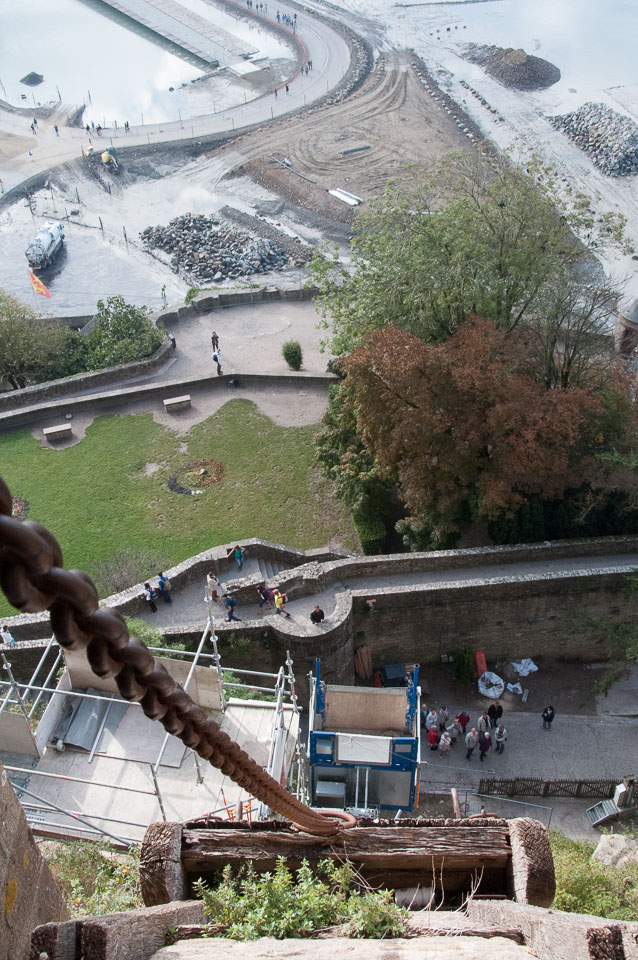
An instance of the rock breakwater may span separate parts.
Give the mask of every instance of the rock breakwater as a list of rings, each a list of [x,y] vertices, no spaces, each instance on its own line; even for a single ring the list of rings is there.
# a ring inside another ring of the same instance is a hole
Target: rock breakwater
[[[626,176],[638,173],[638,125],[629,118],[618,113],[604,104],[588,102],[572,113],[547,118],[555,128],[562,131],[586,153],[603,173],[612,176]]]
[[[272,240],[251,236],[203,215],[186,214],[171,220],[167,226],[148,226],[140,235],[143,244],[147,250],[160,250],[172,255],[169,262],[173,269],[194,285],[206,282],[215,282],[279,270],[287,266],[289,261],[288,255]]]

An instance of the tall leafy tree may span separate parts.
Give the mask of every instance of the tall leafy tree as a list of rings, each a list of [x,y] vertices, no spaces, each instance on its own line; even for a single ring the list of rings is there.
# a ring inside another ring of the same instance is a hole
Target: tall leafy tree
[[[82,340],[59,319],[42,317],[0,288],[0,379],[6,379],[15,390],[33,383],[64,376],[77,371],[81,367]]]
[[[601,482],[601,465],[598,455],[609,448],[606,433],[625,440],[633,435],[635,416],[627,406],[619,416],[617,396],[607,405],[605,395],[577,386],[549,391],[535,376],[525,337],[508,335],[495,322],[473,317],[442,345],[429,345],[411,333],[393,327],[373,332],[345,363],[351,414],[356,417],[357,434],[382,475],[397,479],[400,496],[413,518],[426,518],[440,543],[470,520],[486,520],[516,509],[532,496],[553,500],[591,480]]]
[[[604,240],[622,239],[622,217],[611,216],[595,222],[585,198],[577,196],[567,202],[567,213],[560,213],[553,185],[538,165],[522,170],[509,164],[508,159],[481,153],[449,156],[433,175],[416,170],[411,185],[390,183],[383,196],[358,217],[351,247],[351,263],[343,266],[337,254],[317,253],[310,268],[324,314],[333,323],[332,351],[348,354],[368,332],[392,324],[430,343],[444,342],[471,313],[492,318],[498,327],[508,332],[537,317],[552,290],[559,288]]]

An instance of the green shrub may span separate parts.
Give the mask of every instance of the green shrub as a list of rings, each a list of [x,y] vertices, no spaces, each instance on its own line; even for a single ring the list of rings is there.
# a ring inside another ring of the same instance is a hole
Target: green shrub
[[[150,356],[162,344],[162,336],[149,317],[146,307],[139,307],[126,303],[122,296],[115,296],[106,298],[106,303],[98,300],[95,326],[86,339],[87,368],[93,370],[133,361]]]
[[[61,888],[72,918],[129,910],[144,907],[139,886],[139,847],[132,846],[127,854],[116,852],[106,843],[76,841],[65,843],[46,843],[41,849]]]
[[[231,697],[237,699],[255,701],[261,701],[272,702],[276,701],[276,694],[258,690],[254,690],[237,687],[224,688],[224,695],[226,704]],[[247,681],[236,675],[231,672],[226,671],[224,674],[224,683],[246,683]],[[263,681],[263,678],[258,679]]]
[[[329,860],[320,861],[314,872],[305,859],[294,874],[280,858],[273,873],[257,874],[251,863],[241,868],[234,877],[231,867],[225,868],[217,885],[212,887],[200,880],[194,884],[195,893],[204,900],[204,913],[210,924],[227,927],[220,936],[245,941],[269,936],[277,939],[309,937],[318,929],[342,924],[348,936],[378,938],[403,935],[408,911],[392,902],[392,891],[364,892],[352,889],[355,873],[349,861],[339,866]]]
[[[638,921],[638,863],[627,863],[619,869],[591,860],[594,844],[571,840],[559,833],[550,831],[549,835],[553,854],[557,884],[553,907],[567,912],[584,913],[616,920]]]
[[[353,520],[362,551],[366,555],[372,555],[380,553],[382,551],[386,536],[386,531],[384,523],[380,515],[371,513],[369,510],[362,510],[353,512]]]
[[[159,629],[153,626],[140,618],[125,617],[126,624],[130,634],[141,640],[150,648],[169,648],[179,651],[185,651],[186,647],[184,643],[180,641],[167,641]]]
[[[471,648],[466,647],[457,649],[453,652],[454,662],[454,673],[456,682],[467,683],[474,681],[474,654]]]
[[[190,287],[186,293],[184,301],[186,305],[189,305],[195,298],[199,293],[200,289],[196,287]]]
[[[302,351],[301,346],[298,341],[291,340],[284,343],[282,349],[283,356],[289,367],[293,370],[299,370],[302,365]]]

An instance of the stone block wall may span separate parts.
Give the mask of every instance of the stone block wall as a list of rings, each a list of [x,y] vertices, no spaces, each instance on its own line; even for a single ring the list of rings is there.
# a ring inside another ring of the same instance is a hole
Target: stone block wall
[[[67,920],[68,914],[62,895],[34,840],[17,797],[4,769],[0,763],[0,879],[0,960],[25,960],[29,957],[31,933],[36,925]]]

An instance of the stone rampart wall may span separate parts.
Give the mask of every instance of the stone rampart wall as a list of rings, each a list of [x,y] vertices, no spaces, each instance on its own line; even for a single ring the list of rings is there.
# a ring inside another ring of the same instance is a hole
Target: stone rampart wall
[[[354,682],[353,654],[359,645],[369,645],[374,665],[396,662],[438,663],[441,655],[464,646],[484,650],[487,660],[537,656],[590,661],[607,659],[605,645],[582,626],[584,618],[610,618],[621,621],[635,620],[638,597],[624,597],[627,576],[635,570],[634,564],[607,573],[596,558],[634,553],[638,548],[638,536],[577,541],[367,558],[342,556],[328,549],[300,551],[257,539],[241,541],[249,553],[291,569],[279,573],[276,578],[293,600],[334,587],[337,605],[318,633],[283,618],[244,619],[239,628],[233,624],[215,623],[224,665],[276,671],[291,651],[302,697],[307,693],[306,673],[313,669],[315,657],[321,657],[324,677],[334,682]],[[167,571],[175,591],[195,581],[201,581],[203,598],[206,572],[211,569],[220,575],[240,601],[254,603],[259,574],[234,581],[229,580],[225,546],[208,550]],[[352,582],[356,576],[424,573],[423,583],[344,589],[340,578]],[[48,634],[47,615],[20,615],[8,620],[11,630],[20,639]],[[144,609],[141,583],[105,600],[106,604],[133,617]],[[520,573],[510,566],[508,574],[496,579],[455,579],[453,571],[497,564],[522,564]],[[584,569],[561,568],[533,574],[526,571],[525,563],[592,556],[591,567]],[[181,640],[194,651],[205,623],[199,625],[165,629],[166,641]],[[449,580],[428,583],[427,571],[449,569]]]

